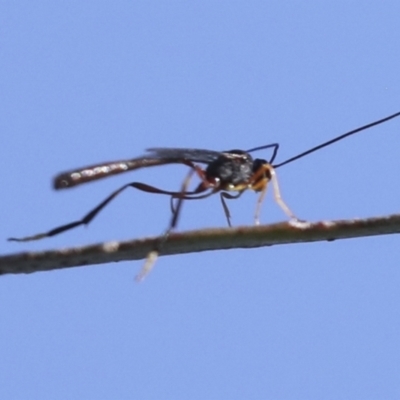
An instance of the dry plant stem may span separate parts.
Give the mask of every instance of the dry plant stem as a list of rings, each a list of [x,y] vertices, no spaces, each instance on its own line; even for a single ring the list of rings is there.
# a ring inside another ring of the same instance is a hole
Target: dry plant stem
[[[355,238],[388,234],[400,233],[400,214],[363,219],[328,221],[322,221],[314,223],[302,222],[287,222],[267,225],[198,230],[171,234],[163,245],[161,255],[171,255],[213,250],[240,248],[254,248],[280,244],[299,243]],[[154,249],[160,238],[155,237],[122,242],[108,242],[100,244],[39,252],[25,252],[0,257],[0,274],[15,274],[54,270],[73,267],[91,265],[130,260],[144,259]]]

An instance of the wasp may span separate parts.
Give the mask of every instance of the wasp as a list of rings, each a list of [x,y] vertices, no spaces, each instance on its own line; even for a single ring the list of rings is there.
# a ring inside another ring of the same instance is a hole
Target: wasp
[[[225,200],[238,198],[246,191],[251,190],[259,193],[255,214],[255,224],[259,224],[259,217],[262,203],[266,193],[268,185],[272,184],[275,200],[290,220],[299,220],[282,199],[275,170],[280,167],[299,159],[352,135],[388,121],[399,116],[399,112],[387,117],[357,128],[303,152],[280,163],[274,164],[280,144],[275,143],[253,148],[245,151],[241,150],[218,151],[186,148],[150,148],[145,155],[137,158],[103,163],[89,166],[61,173],[54,178],[53,184],[55,189],[65,189],[96,180],[133,170],[171,164],[179,164],[188,167],[189,171],[179,191],[169,191],[140,182],[127,183],[112,193],[99,204],[85,215],[82,219],[59,226],[46,232],[19,238],[9,238],[10,241],[24,242],[54,236],[82,225],[88,225],[103,208],[122,192],[129,187],[145,192],[170,196],[171,202],[172,217],[169,225],[160,243],[164,242],[172,230],[176,228],[183,200],[200,200],[218,193],[219,194],[228,225],[231,226],[231,216]],[[253,158],[251,153],[266,149],[272,149],[272,155],[269,160]],[[195,190],[189,190],[189,184],[194,176],[198,176],[199,182]]]

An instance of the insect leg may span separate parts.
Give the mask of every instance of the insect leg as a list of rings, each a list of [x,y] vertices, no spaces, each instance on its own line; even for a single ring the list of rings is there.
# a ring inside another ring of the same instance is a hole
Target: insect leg
[[[85,225],[89,224],[104,207],[123,191],[128,187],[132,187],[137,189],[143,191],[151,193],[172,195],[180,193],[175,192],[165,191],[161,189],[142,183],[138,182],[133,182],[123,186],[115,191],[104,200],[97,206],[85,215],[82,219],[54,228],[47,232],[41,233],[31,236],[20,238],[9,238],[8,241],[14,241],[21,242],[37,240],[48,237],[51,237],[74,228],[81,225]]]
[[[266,183],[264,187],[265,188],[263,188],[259,197],[257,201],[256,209],[254,219],[255,217],[255,225],[259,225],[260,224],[260,220],[259,218],[261,210],[261,207],[265,197],[267,190],[268,185]]]
[[[272,182],[274,193],[274,198],[276,202],[289,218],[296,220],[298,220],[294,214],[289,208],[283,200],[281,196],[277,178],[275,170],[273,166],[269,164],[265,164],[260,167],[252,177],[249,184],[251,189],[261,193],[258,199],[255,214],[255,224],[259,226],[259,217],[262,203],[265,197],[269,181],[273,181]]]
[[[180,198],[188,200],[193,200],[206,198],[215,193],[215,190],[212,191],[206,194],[199,196],[194,196],[197,194],[202,193],[208,189],[210,188],[202,184],[201,184],[193,191],[178,192],[175,194],[171,195],[170,204],[170,206],[172,213],[175,213],[176,207],[173,203],[174,200]]]
[[[173,214],[176,208],[174,205],[174,199],[181,198],[189,200],[203,199],[208,197],[220,190],[219,182],[212,183],[207,180],[205,175],[205,171],[196,165],[190,162],[190,164],[185,164],[193,168],[196,173],[201,180],[201,182],[196,189],[190,192],[186,190],[175,195],[172,195],[170,201],[170,207]],[[197,196],[196,195],[204,192],[209,189],[213,189],[211,191],[203,195]]]
[[[173,200],[181,198],[187,200],[195,200],[207,198],[221,190],[220,189],[219,186],[213,187],[215,188],[205,186],[201,184],[193,191],[191,192],[178,193],[171,196],[170,206],[171,210],[174,214],[176,208],[173,203]],[[209,192],[205,194],[198,196],[194,196],[197,194],[202,193],[208,189],[209,189],[211,188],[213,189]]]
[[[163,246],[168,239],[172,230],[176,228],[185,195],[191,179],[193,175],[196,171],[195,169],[191,169],[183,182],[181,187],[181,191],[176,193],[171,196],[172,199],[177,198],[177,203],[174,208],[173,204],[171,200],[172,217],[169,225],[167,229],[161,237],[153,250],[149,252],[146,258],[144,265],[138,274],[136,275],[135,280],[138,282],[142,281],[150,272],[154,266],[157,259]]]
[[[234,195],[226,192],[221,192],[220,194],[220,198],[223,208],[229,227],[231,227],[232,226],[231,221],[231,215],[228,207],[225,201],[225,199],[238,199],[244,192],[245,191],[241,191]]]
[[[282,199],[276,174],[274,169],[272,166],[268,166],[271,175],[271,179],[273,187],[274,193],[274,197],[276,202],[290,219],[295,220],[299,220]],[[265,195],[266,187],[265,190],[261,193],[260,198],[262,202],[262,200]]]

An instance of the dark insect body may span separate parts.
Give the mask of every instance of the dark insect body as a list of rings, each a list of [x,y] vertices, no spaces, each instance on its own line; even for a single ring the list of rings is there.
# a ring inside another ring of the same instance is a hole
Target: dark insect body
[[[53,236],[81,225],[86,225],[112,200],[126,188],[131,187],[146,192],[171,196],[171,203],[172,217],[168,228],[161,238],[157,247],[148,257],[148,263],[153,261],[172,230],[176,227],[183,201],[203,199],[219,192],[228,225],[231,226],[231,218],[225,199],[238,199],[245,191],[250,190],[260,193],[257,203],[255,215],[255,223],[259,225],[259,216],[262,202],[266,193],[268,182],[272,183],[275,200],[289,218],[293,220],[298,220],[281,198],[275,169],[292,162],[354,134],[385,122],[396,117],[400,116],[399,112],[348,132],[277,164],[273,164],[280,145],[276,143],[254,148],[246,151],[240,150],[234,150],[219,152],[210,150],[179,148],[150,148],[144,156],[132,159],[98,164],[62,173],[54,177],[54,189],[65,189],[113,175],[142,168],[172,164],[180,164],[189,167],[189,171],[179,191],[168,191],[139,182],[128,183],[112,193],[80,220],[57,227],[47,232],[20,238],[9,238],[9,240],[21,242],[35,240]],[[266,149],[273,149],[270,161],[262,159],[253,159],[250,153]],[[194,174],[201,180],[199,184],[193,191],[189,191],[189,184]],[[206,164],[204,169],[197,164]]]

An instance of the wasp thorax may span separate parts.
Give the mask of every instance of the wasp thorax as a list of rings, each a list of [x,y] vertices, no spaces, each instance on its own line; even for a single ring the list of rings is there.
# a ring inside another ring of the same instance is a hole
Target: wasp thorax
[[[234,150],[227,152],[225,152],[208,166],[206,170],[206,177],[211,180],[218,178],[223,185],[233,185],[233,186],[245,183],[250,179],[253,173],[253,159],[248,153],[238,150]]]

